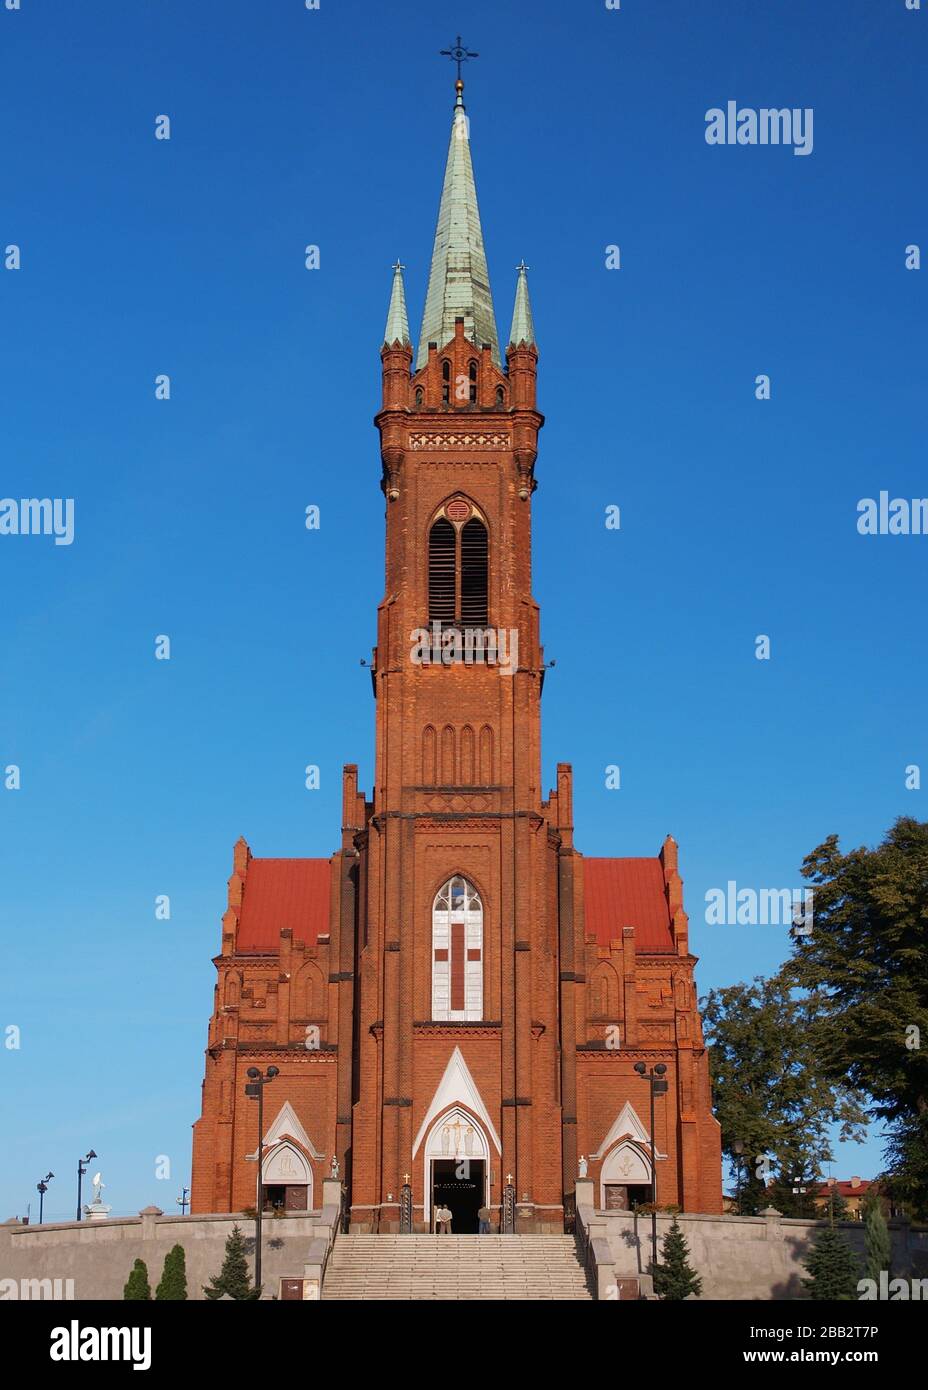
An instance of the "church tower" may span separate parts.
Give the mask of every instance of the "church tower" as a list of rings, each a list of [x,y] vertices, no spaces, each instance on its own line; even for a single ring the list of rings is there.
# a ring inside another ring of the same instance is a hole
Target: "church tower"
[[[562,770],[562,799],[543,806],[541,794],[540,706],[544,670],[538,611],[531,589],[531,512],[538,433],[543,421],[535,402],[537,355],[524,266],[519,269],[512,331],[500,349],[473,174],[462,83],[458,82],[421,334],[415,359],[409,338],[401,266],[396,266],[382,357],[384,398],[378,416],[386,509],[386,572],[373,669],[376,698],[376,791],[366,831],[366,935],[359,955],[359,1058],[361,1089],[354,1123],[352,1209],[356,1219],[397,1199],[407,1173],[428,1221],[435,1163],[463,1161],[482,1200],[499,1203],[505,1172],[511,1169],[528,1202],[561,1217],[556,911],[559,847],[569,854],[569,771]],[[430,1125],[429,1117],[453,1093],[461,1108],[444,1125]]]
[[[192,1211],[235,1211],[254,1205],[259,1153],[265,1205],[311,1210],[332,1165],[338,1165],[354,1230],[433,1229],[436,1205],[452,1209],[454,1232],[476,1230],[478,1208],[489,1207],[493,1229],[563,1231],[579,1170],[592,1177],[598,1205],[617,1210],[651,1199],[706,1213],[721,1210],[720,1145],[696,1000],[676,844],[669,836],[654,858],[586,859],[574,847],[571,768],[560,762],[553,791],[542,796],[541,705],[545,666],[532,583],[531,524],[538,436],[544,421],[536,406],[537,350],[525,263],[517,268],[510,332],[500,344],[478,206],[462,82],[459,76],[418,348],[411,342],[402,264],[395,264],[381,358],[383,403],[378,413],[386,530],[385,577],[371,671],[376,706],[374,792],[367,801],[351,764],[344,771],[341,847],[330,859],[259,859],[242,839],[235,849],[199,1120],[194,1128]],[[246,1089],[249,1068],[269,1069],[262,1144]]]

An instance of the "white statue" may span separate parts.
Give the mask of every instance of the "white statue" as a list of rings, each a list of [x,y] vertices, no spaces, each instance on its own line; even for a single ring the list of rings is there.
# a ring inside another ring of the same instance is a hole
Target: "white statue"
[[[581,1155],[579,1161],[579,1166],[578,1175],[580,1179],[586,1179],[588,1172],[588,1163],[585,1156]]]
[[[92,1203],[96,1205],[100,1204],[102,1199],[102,1190],[105,1185],[102,1180],[102,1175],[99,1171],[92,1179],[93,1193]]]

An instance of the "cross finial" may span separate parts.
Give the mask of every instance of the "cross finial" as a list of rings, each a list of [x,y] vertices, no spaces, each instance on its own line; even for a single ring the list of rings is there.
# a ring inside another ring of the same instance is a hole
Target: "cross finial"
[[[524,258],[522,258],[519,265],[516,268],[518,272],[523,273],[527,272],[531,267],[524,262]]]
[[[407,268],[401,262],[398,258],[391,268],[396,272],[405,270]]]
[[[462,38],[458,35],[455,42],[446,50],[440,50],[440,56],[447,56],[457,64],[457,81],[461,82],[461,71],[462,63],[479,56],[478,52],[472,52],[463,45]]]

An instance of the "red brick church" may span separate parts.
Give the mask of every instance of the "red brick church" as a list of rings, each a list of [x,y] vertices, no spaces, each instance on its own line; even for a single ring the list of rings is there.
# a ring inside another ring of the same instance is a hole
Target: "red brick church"
[[[416,1230],[433,1230],[436,1203],[453,1211],[453,1232],[475,1231],[478,1206],[526,1231],[565,1229],[579,1171],[592,1177],[598,1206],[615,1210],[651,1199],[651,1068],[667,1067],[653,1100],[657,1202],[700,1212],[721,1212],[721,1161],[674,841],[668,837],[655,857],[588,859],[574,846],[572,767],[560,762],[553,791],[542,795],[541,700],[545,670],[538,606],[532,595],[531,524],[538,433],[544,421],[536,406],[537,349],[524,265],[519,269],[511,331],[503,351],[498,338],[459,80],[418,350],[409,334],[402,266],[396,265],[383,347],[380,434],[386,529],[386,571],[371,672],[376,700],[375,787],[367,800],[353,766],[344,768],[341,844],[328,859],[254,858],[244,838],[234,846],[199,1119],[194,1126],[192,1212],[239,1211],[257,1202],[257,1104],[245,1092],[248,1068],[280,1069],[264,1089],[263,1180],[265,1205],[312,1211],[335,1161],[345,1186],[353,1230],[399,1230],[403,1203]]]

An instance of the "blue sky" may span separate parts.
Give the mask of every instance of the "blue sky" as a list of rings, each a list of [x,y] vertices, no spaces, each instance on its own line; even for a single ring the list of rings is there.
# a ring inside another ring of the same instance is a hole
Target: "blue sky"
[[[414,335],[421,313],[451,115],[453,68],[436,54],[460,31],[481,56],[466,74],[473,154],[500,334],[508,330],[517,261],[527,259],[540,352],[541,445],[534,503],[535,583],[550,671],[543,705],[546,783],[560,759],[574,762],[576,841],[587,854],[654,854],[668,830],[679,839],[700,991],[774,969],[788,950],[783,927],[707,927],[702,910],[711,886],[798,887],[801,858],[832,831],[848,846],[876,842],[897,814],[924,816],[923,793],[904,789],[904,766],[925,763],[924,537],[858,536],[858,498],[924,495],[924,276],[904,269],[904,247],[928,241],[923,151],[927,11],[908,12],[902,0],[783,0],[768,6],[685,0],[451,5],[219,0],[127,6],[123,0],[22,0],[21,11],[0,10],[0,82],[4,135],[0,246],[20,245],[22,269],[0,272],[0,493],[75,498],[76,538],[69,548],[38,537],[1,537],[0,765],[21,765],[22,790],[0,790],[0,1025],[22,1028],[20,1051],[0,1050],[0,1218],[24,1212],[40,1176],[55,1171],[45,1215],[73,1216],[75,1160],[93,1146],[116,1213],[172,1204],[188,1174],[231,846],[243,832],[257,855],[328,855],[338,841],[340,764],[356,760],[370,789],[374,709],[366,671],[382,587],[383,507],[374,416],[392,260],[404,259]],[[741,105],[813,108],[814,149],[708,146],[704,113],[732,99]],[[876,1171],[878,1144],[841,1155],[836,1175]],[[154,376],[171,373],[172,400],[154,400]],[[172,661],[154,660],[156,634],[172,636]],[[303,789],[305,764],[321,765],[321,790]],[[604,768],[621,765],[622,790],[605,790]],[[321,270],[303,268],[306,244],[321,246]],[[321,530],[303,529],[307,504],[321,506]],[[771,636],[772,660],[755,660],[756,635]],[[153,139],[160,113],[172,118],[171,142]],[[771,375],[771,400],[754,399],[757,374]],[[154,897],[167,893],[173,916],[156,922]],[[609,244],[621,246],[622,270],[604,268]],[[621,530],[605,529],[607,505],[621,506]],[[155,1180],[156,1156],[171,1158],[171,1180]]]

